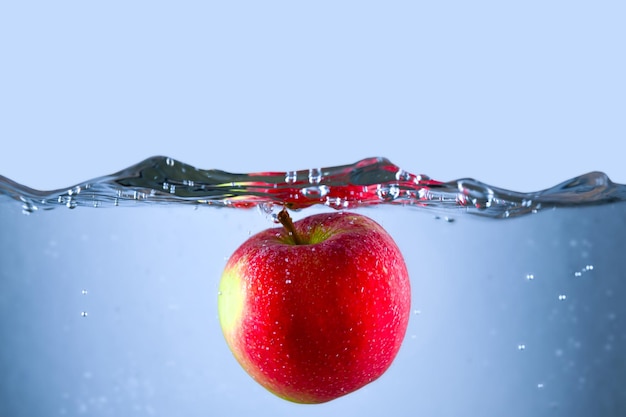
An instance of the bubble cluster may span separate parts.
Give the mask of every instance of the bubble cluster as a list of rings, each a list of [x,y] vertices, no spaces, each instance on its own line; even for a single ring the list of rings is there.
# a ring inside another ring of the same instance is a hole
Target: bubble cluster
[[[587,265],[578,271],[575,271],[574,274],[575,277],[580,277],[584,274],[594,269],[594,266],[590,264]]]
[[[303,196],[309,199],[320,199],[325,197],[329,193],[330,189],[327,185],[322,185],[320,186],[314,186],[303,188],[301,192]]]
[[[385,185],[384,186],[379,184],[377,187],[376,192],[377,195],[380,200],[389,202],[395,200],[399,197],[400,193],[400,189],[397,184]]]
[[[285,173],[285,182],[288,184],[292,184],[296,182],[297,178],[297,172],[295,171],[289,171]]]
[[[320,183],[322,178],[322,174],[321,169],[317,168],[313,168],[309,170],[309,175],[308,180],[309,178],[309,183],[314,184],[318,184]]]

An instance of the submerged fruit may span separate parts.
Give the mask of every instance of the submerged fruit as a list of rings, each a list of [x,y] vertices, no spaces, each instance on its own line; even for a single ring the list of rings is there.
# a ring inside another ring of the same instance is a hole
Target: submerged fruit
[[[406,330],[410,309],[410,283],[404,260],[396,244],[382,227],[365,216],[344,212],[314,215],[293,223],[284,210],[280,219],[285,227],[266,230],[253,236],[237,249],[227,263],[221,280],[218,304],[220,321],[225,338],[235,357],[244,369],[259,383],[278,396],[299,403],[317,403],[326,402],[354,391],[375,380],[387,370],[398,352]]]

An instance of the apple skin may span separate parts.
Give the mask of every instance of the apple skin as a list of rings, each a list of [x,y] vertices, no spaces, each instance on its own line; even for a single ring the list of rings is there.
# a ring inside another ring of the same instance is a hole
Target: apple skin
[[[226,341],[238,362],[257,382],[279,397],[298,403],[323,403],[355,391],[378,378],[388,369],[399,350],[405,334],[410,314],[410,283],[405,262],[396,244],[385,230],[370,218],[354,213],[338,212],[312,215],[292,224],[303,244],[296,245],[291,234],[284,227],[265,230],[251,237],[239,247],[227,262],[220,284],[218,303],[220,322]]]

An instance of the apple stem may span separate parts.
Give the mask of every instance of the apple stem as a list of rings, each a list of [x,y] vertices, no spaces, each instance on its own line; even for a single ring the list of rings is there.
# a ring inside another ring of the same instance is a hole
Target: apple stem
[[[302,241],[297,233],[291,218],[288,213],[284,206],[283,209],[278,213],[277,218],[293,239],[293,240],[296,245],[301,245]]]

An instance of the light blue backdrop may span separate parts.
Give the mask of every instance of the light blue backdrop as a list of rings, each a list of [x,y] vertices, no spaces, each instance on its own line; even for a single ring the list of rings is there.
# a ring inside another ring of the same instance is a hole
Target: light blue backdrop
[[[239,172],[291,170],[350,163],[367,156],[385,156],[404,169],[443,180],[472,177],[496,186],[522,191],[541,189],[592,170],[603,170],[618,182],[626,183],[621,147],[626,133],[626,67],[623,51],[625,6],[620,2],[378,2],[254,3],[164,2],[5,2],[0,8],[0,174],[40,190],[63,187],[118,170],[158,153],[201,167]],[[432,214],[400,209],[365,210],[392,234],[405,254],[412,278],[414,309],[406,341],[396,363],[380,381],[346,398],[318,407],[300,407],[275,398],[251,381],[233,360],[221,338],[216,313],[217,280],[227,257],[246,237],[271,224],[256,212],[180,208],[76,209],[22,216],[18,206],[0,204],[0,339],[0,411],[12,416],[91,415],[115,416],[302,415],[422,415],[426,416],[493,415],[619,415],[626,404],[619,387],[606,382],[622,378],[624,358],[623,263],[624,231],[623,206],[543,214],[508,223],[459,218],[453,223],[432,220]],[[569,279],[588,265],[595,266],[576,281]]]

